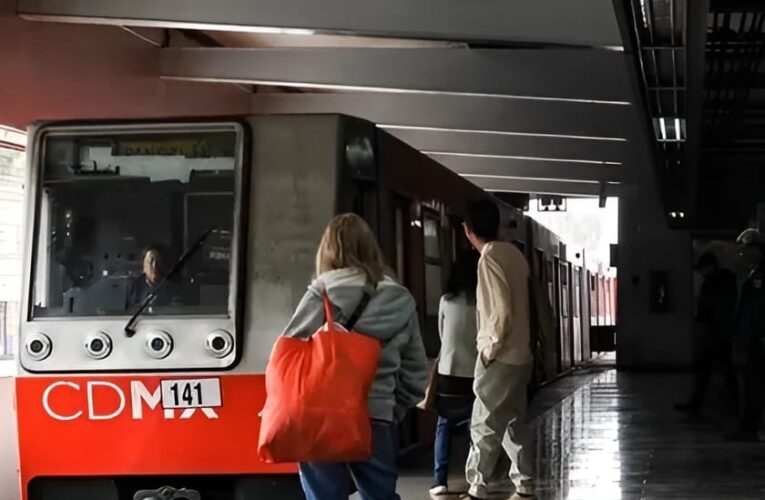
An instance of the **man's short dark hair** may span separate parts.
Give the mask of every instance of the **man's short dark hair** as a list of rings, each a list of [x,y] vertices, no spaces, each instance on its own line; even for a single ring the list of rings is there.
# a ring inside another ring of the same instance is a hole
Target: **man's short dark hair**
[[[468,206],[468,211],[466,223],[469,229],[479,238],[485,241],[492,241],[497,239],[500,225],[500,213],[496,204],[489,200],[484,199],[471,202]]]

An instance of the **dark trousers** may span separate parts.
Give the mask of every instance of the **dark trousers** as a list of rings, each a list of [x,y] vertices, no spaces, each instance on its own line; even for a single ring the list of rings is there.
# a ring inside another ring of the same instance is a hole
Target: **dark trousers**
[[[746,365],[744,369],[744,383],[742,413],[740,427],[742,431],[751,432],[758,432],[760,425],[760,418],[762,407],[763,390],[765,390],[765,347],[759,344],[750,347]]]
[[[730,339],[725,337],[724,333],[707,328],[703,334],[692,395],[689,404],[697,409],[700,409],[706,396],[711,376],[719,369],[725,378],[729,403],[734,405],[738,411],[738,383],[732,355],[732,345]]]
[[[401,500],[396,491],[397,476],[396,449],[392,424],[372,420],[373,448],[370,459],[360,462],[344,463],[299,463],[300,480],[307,500],[345,500],[349,499],[351,479],[355,484],[362,500]]]

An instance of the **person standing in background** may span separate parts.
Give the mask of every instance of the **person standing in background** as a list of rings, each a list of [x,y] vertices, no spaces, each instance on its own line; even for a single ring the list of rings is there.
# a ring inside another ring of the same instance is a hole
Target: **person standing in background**
[[[735,314],[737,294],[737,286],[736,275],[731,271],[720,267],[717,257],[708,251],[700,257],[695,268],[704,278],[698,298],[696,320],[701,326],[700,347],[700,356],[692,395],[686,403],[676,405],[676,409],[694,415],[700,414],[711,376],[719,364],[725,376],[730,400],[733,405],[738,406],[738,386],[732,356],[732,340],[735,321]]]
[[[488,199],[470,204],[468,219],[464,225],[465,233],[472,246],[480,253],[476,299],[478,361],[475,368],[474,392],[476,397],[471,418],[471,446],[466,466],[466,478],[470,486],[468,496],[474,499],[488,498],[489,492],[488,484],[503,448],[512,462],[510,474],[516,489],[513,499],[534,499],[533,471],[535,446],[533,434],[526,431],[527,388],[532,373],[533,357],[530,345],[530,303],[528,285],[530,269],[523,253],[511,243],[498,241],[500,215],[497,206]]]
[[[747,229],[736,239],[739,246],[739,263],[743,269],[747,269],[747,276],[741,288],[735,323],[737,351],[744,353],[743,394],[741,417],[736,430],[724,436],[729,441],[758,441],[762,406],[762,394],[765,383],[765,289],[762,284],[765,274],[765,235],[754,229]]]
[[[468,251],[459,255],[450,272],[445,293],[440,299],[439,310],[439,333],[441,340],[441,347],[438,360],[435,404],[438,416],[434,450],[434,483],[430,491],[431,496],[448,494],[447,482],[451,447],[451,436],[454,429],[462,423],[469,422],[473,404],[473,376],[477,359],[476,340],[476,295],[478,255],[474,252]]]

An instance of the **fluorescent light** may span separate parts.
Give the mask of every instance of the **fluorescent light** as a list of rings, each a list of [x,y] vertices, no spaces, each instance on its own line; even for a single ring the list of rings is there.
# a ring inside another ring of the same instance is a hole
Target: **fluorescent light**
[[[680,118],[675,118],[675,130],[676,138],[679,142],[681,139],[681,122]]]
[[[665,122],[663,117],[662,117],[658,119],[659,121],[661,136],[662,140],[665,141],[667,140],[667,134]]]
[[[453,152],[431,151],[422,151],[422,153],[429,155],[437,155],[476,158],[511,159],[529,161],[540,161],[585,164],[609,165],[618,166],[623,164],[619,162],[596,160],[573,159],[563,158],[555,158],[528,156],[473,153]]]
[[[646,0],[640,0],[640,1],[642,20],[645,28],[648,28],[649,24],[648,20],[648,16],[646,4]]]
[[[560,134],[532,133],[509,131],[455,128],[424,126],[417,126],[390,124],[378,124],[378,127],[387,130],[409,130],[438,132],[471,133],[492,135],[509,136],[530,137],[564,139],[619,142],[627,142],[628,138],[618,137],[592,136]]]

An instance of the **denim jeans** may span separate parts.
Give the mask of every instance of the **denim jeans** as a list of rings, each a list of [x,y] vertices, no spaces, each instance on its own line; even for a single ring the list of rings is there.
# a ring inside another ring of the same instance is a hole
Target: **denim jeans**
[[[299,470],[301,484],[307,500],[345,500],[349,498],[351,480],[354,482],[362,500],[401,500],[396,493],[397,474],[396,451],[393,430],[393,424],[372,420],[372,435],[373,439],[372,456],[367,460],[361,462],[341,463],[300,463]]]
[[[472,403],[461,407],[443,411],[438,416],[434,450],[434,476],[435,484],[446,486],[447,482],[450,455],[451,453],[451,436],[455,428],[459,425],[464,423],[469,425],[469,421],[472,409]]]

